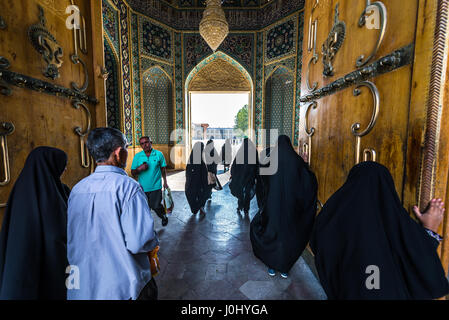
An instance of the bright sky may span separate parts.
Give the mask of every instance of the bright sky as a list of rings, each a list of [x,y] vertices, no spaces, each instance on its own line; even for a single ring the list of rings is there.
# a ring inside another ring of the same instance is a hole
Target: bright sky
[[[245,104],[248,104],[248,93],[217,94],[210,94],[202,93],[200,94],[191,94],[192,102],[192,123],[207,123],[214,128],[234,128],[234,120],[237,113]]]

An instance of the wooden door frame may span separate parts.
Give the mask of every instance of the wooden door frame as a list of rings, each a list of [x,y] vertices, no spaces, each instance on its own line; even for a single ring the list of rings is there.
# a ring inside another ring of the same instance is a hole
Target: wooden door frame
[[[432,198],[437,197],[445,200],[446,208],[449,203],[449,129],[446,125],[449,121],[449,85],[446,80],[446,76],[449,71],[447,57],[449,45],[449,27],[448,23],[449,15],[449,0],[438,0],[430,1],[420,0],[419,5],[415,44],[415,54],[413,70],[408,131],[407,154],[405,171],[403,199],[405,204],[418,203],[421,210],[424,210]],[[447,275],[449,263],[449,210],[446,211],[440,232],[445,238],[438,250],[444,268]]]

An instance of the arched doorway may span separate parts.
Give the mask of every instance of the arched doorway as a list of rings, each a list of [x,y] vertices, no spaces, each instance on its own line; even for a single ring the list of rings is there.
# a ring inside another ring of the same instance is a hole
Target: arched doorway
[[[150,136],[155,145],[170,145],[170,135],[173,129],[173,87],[171,78],[163,69],[155,65],[143,73],[143,111],[142,109],[143,115],[143,131],[144,135]],[[159,125],[162,123],[167,124],[163,126]]]
[[[283,66],[279,66],[273,70],[271,74],[267,78],[265,85],[265,91],[263,125],[263,129],[277,129],[279,136],[283,134],[289,136],[293,142],[294,118],[294,84],[294,72]],[[271,145],[276,141],[271,141],[268,130],[264,141],[267,145]]]
[[[186,160],[192,147],[192,128],[191,124],[192,118],[192,98],[192,94],[199,93],[248,93],[248,137],[254,140],[255,136],[254,127],[254,86],[252,78],[246,69],[239,63],[231,57],[220,51],[217,51],[200,62],[189,74],[186,79],[185,85],[186,99]]]

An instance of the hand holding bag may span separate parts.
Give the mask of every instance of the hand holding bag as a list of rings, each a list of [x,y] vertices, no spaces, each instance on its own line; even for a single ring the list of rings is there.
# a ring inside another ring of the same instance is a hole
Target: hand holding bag
[[[164,189],[163,194],[163,205],[165,209],[166,214],[171,214],[172,210],[173,212],[174,204],[173,199],[172,197],[170,188],[166,188],[168,189]]]
[[[214,175],[216,179],[216,183],[214,187],[215,190],[219,191],[223,189],[223,188],[217,176],[214,173]]]
[[[212,185],[215,186],[217,182],[217,179],[214,173],[210,172],[208,172],[208,185]]]
[[[150,263],[151,272],[152,276],[154,276],[158,274],[160,270],[160,266],[158,256],[157,254],[160,248],[161,247],[157,246],[153,250],[147,253]]]

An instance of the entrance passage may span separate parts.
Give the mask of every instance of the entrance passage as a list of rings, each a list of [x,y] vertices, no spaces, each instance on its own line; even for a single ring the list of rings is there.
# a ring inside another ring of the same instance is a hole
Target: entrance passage
[[[191,116],[190,119],[190,149],[186,156],[189,156],[191,148],[197,142],[203,142],[205,146],[207,141],[211,139],[214,141],[214,147],[220,157],[221,155],[222,147],[227,139],[229,139],[232,147],[232,154],[234,158],[245,136],[249,136],[250,124],[250,112],[249,104],[251,99],[251,95],[249,91],[227,92],[212,92],[202,91],[190,93]],[[171,190],[176,191],[184,191],[185,181],[185,171],[171,172],[168,177]],[[223,164],[219,163],[217,177],[223,187],[228,183],[230,175],[228,170],[225,174]]]
[[[192,146],[198,141],[205,143],[210,139],[214,140],[215,149],[219,152],[226,139],[231,139],[231,144],[235,147],[240,143],[245,135],[248,135],[249,119],[250,92],[226,93],[213,93],[195,92],[191,94],[191,110]]]

